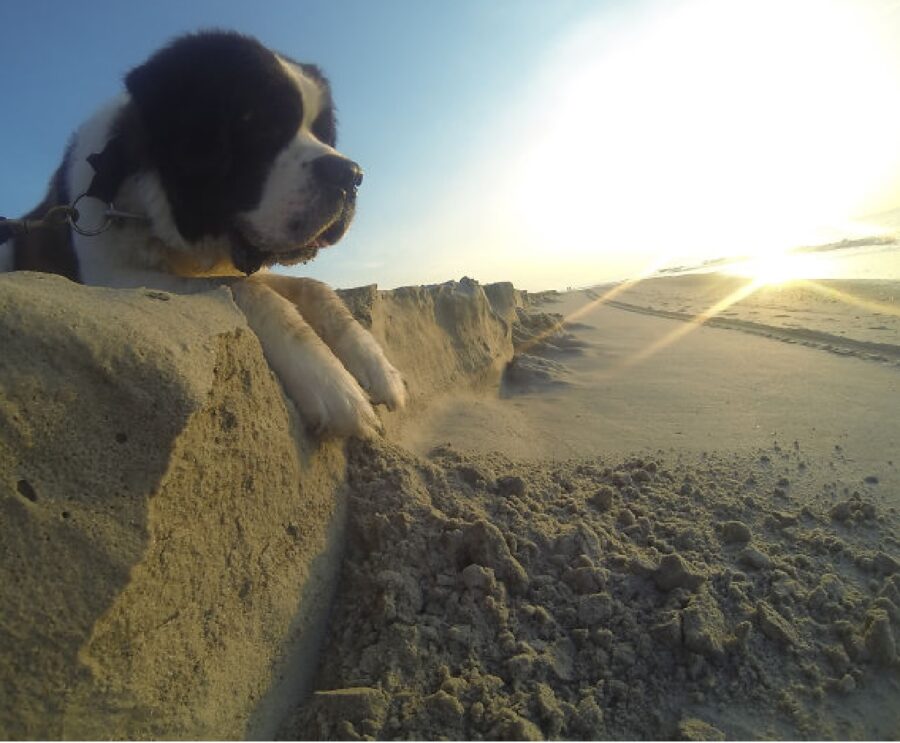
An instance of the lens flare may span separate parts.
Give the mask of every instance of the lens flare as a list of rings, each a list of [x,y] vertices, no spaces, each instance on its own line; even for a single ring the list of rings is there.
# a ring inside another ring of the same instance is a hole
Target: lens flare
[[[758,256],[734,263],[726,269],[727,273],[752,279],[762,285],[776,285],[804,279],[817,279],[836,278],[840,276],[840,268],[834,259],[824,255],[803,253],[778,253]]]

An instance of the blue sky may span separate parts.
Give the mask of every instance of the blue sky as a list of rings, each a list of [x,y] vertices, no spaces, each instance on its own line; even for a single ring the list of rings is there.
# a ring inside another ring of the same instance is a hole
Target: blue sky
[[[91,0],[81,3],[0,1],[0,90],[5,91],[0,129],[0,214],[19,214],[38,202],[73,129],[100,104],[120,90],[122,75],[174,35],[206,27],[234,28],[295,58],[320,64],[331,80],[339,110],[339,147],[366,169],[357,219],[347,239],[301,270],[342,287],[376,282],[383,287],[444,280],[467,274],[484,281],[509,278],[528,288],[583,284],[633,273],[654,262],[724,255],[743,215],[730,204],[769,191],[765,172],[751,173],[762,184],[720,203],[715,198],[728,187],[708,185],[739,167],[752,172],[759,158],[740,159],[740,130],[716,146],[735,148],[736,167],[724,173],[719,166],[728,153],[696,154],[687,161],[671,154],[706,147],[697,136],[698,122],[714,120],[716,131],[732,131],[763,106],[780,106],[807,124],[827,114],[826,88],[844,95],[835,105],[879,107],[877,101],[845,100],[869,68],[861,67],[843,81],[842,64],[829,65],[839,43],[889,49],[898,38],[896,3],[875,0],[767,3],[741,3],[557,0],[322,2],[217,2],[202,0],[131,3]],[[763,35],[780,27],[822,40],[820,46],[799,49],[823,63],[795,75],[819,95],[802,111],[791,111],[792,102],[768,95],[748,109],[744,90],[771,89],[786,76],[778,69],[761,83],[739,77],[760,65],[713,41],[739,32],[755,22]],[[862,213],[900,206],[900,180],[873,167],[857,173],[853,163],[877,159],[868,149],[858,157],[836,157],[847,179],[873,178],[867,201],[834,188],[813,199],[806,225],[818,204]],[[797,171],[796,190],[752,206],[779,216],[765,229],[799,241],[806,235],[784,204],[797,192],[811,192],[803,179],[819,160],[812,149],[791,166]],[[842,139],[816,140],[824,160],[852,150],[863,138],[855,131],[835,130]],[[900,63],[886,51],[868,62],[897,76],[878,79],[879,85],[900,80]],[[723,66],[743,92],[731,94],[706,73]],[[799,147],[776,132],[758,148],[770,152],[773,141],[790,159]],[[890,104],[882,104],[879,126],[887,132],[900,118]],[[708,103],[721,98],[741,109],[731,117]],[[684,181],[683,170],[699,170],[693,181]],[[823,238],[843,234],[836,222]],[[895,152],[881,154],[893,169]],[[700,46],[702,59],[683,51]],[[678,101],[694,112],[682,117]],[[765,242],[764,229],[753,239]]]

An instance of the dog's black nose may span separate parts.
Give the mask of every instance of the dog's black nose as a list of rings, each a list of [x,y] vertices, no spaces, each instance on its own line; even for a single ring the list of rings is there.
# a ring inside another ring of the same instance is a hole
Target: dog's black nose
[[[312,162],[313,171],[318,179],[325,184],[338,187],[348,191],[361,185],[363,178],[363,172],[359,165],[353,161],[338,155],[323,155]]]

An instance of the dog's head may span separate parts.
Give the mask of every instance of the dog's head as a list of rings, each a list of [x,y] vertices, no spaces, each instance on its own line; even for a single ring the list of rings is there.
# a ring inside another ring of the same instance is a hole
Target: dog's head
[[[184,244],[223,244],[236,268],[249,274],[263,265],[294,263],[311,258],[319,248],[335,243],[347,230],[355,209],[356,190],[363,178],[358,164],[337,152],[335,115],[328,82],[318,69],[274,53],[254,39],[229,32],[207,32],[180,37],[127,75],[125,82],[132,101],[132,119],[140,141],[131,146],[140,152],[141,169],[157,176],[167,203],[166,212]],[[158,204],[149,209],[152,221]]]

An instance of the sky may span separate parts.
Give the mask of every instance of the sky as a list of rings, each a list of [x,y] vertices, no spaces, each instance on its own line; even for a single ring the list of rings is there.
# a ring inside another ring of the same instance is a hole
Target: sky
[[[339,111],[339,148],[365,168],[356,219],[348,237],[296,271],[344,287],[375,283],[383,288],[471,277],[483,282],[507,280],[531,290],[586,285],[731,255],[780,257],[789,248],[876,234],[900,225],[900,0],[579,0],[329,1],[159,0],[149,3],[0,0],[0,90],[4,91],[0,129],[0,214],[17,215],[37,204],[74,128],[120,88],[124,74],[175,35],[210,27],[238,29],[298,60],[316,62],[330,78]]]

